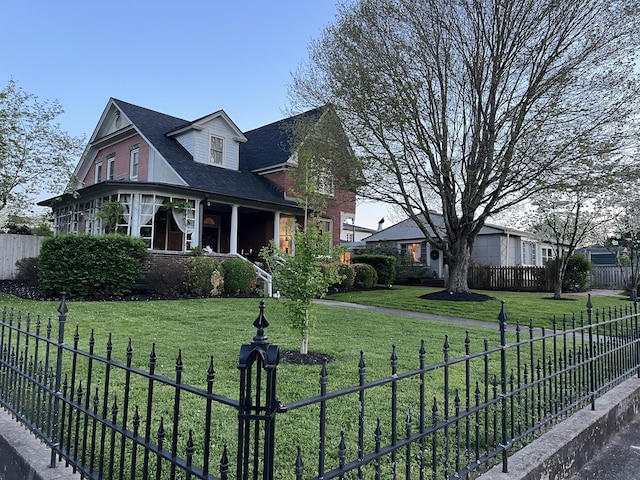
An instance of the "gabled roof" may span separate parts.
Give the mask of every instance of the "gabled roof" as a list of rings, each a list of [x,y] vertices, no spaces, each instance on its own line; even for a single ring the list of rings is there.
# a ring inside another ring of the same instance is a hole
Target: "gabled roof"
[[[285,164],[294,152],[292,143],[293,129],[297,121],[307,119],[319,119],[323,112],[323,108],[317,108],[243,133],[248,141],[240,145],[240,168],[252,171]]]
[[[406,219],[385,229],[375,233],[364,240],[367,242],[399,241],[424,239],[424,235],[420,229],[412,219]],[[528,232],[486,223],[479,232],[480,235],[508,234],[514,236],[533,238],[539,239],[539,236]],[[431,213],[432,218],[435,224],[444,228],[444,222],[441,214]]]
[[[195,162],[192,156],[178,141],[167,134],[186,128],[194,123],[112,98],[114,103],[131,122],[138,131],[162,156],[189,187],[217,194],[290,206],[295,203],[284,199],[284,194],[269,181],[241,167],[240,171],[227,169]]]

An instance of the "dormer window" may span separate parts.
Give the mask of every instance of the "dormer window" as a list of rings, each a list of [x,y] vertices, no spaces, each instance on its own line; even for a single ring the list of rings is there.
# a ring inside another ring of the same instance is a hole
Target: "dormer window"
[[[210,136],[210,163],[216,165],[223,165],[223,149],[224,145],[223,138],[215,136]]]

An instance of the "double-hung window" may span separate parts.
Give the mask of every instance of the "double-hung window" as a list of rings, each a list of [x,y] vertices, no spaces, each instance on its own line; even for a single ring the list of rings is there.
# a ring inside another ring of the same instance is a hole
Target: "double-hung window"
[[[138,175],[139,159],[139,148],[136,146],[130,150],[130,179],[133,180],[137,179]]]
[[[115,175],[115,155],[113,155],[107,158],[108,166],[108,180],[113,180]]]
[[[102,181],[103,173],[103,167],[102,162],[100,162],[95,164],[95,183],[98,183]]]
[[[224,143],[223,138],[211,135],[210,140],[210,163],[216,165],[223,165],[223,151]]]

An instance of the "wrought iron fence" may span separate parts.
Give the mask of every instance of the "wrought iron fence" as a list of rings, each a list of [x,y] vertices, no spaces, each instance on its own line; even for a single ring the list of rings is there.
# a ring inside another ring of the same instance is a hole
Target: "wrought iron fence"
[[[107,341],[105,356],[96,354],[93,332],[88,340],[89,350],[81,350],[77,328],[71,344],[65,343],[66,305],[64,296],[59,308],[57,339],[54,335],[54,323],[4,310],[0,327],[0,403],[51,448],[51,465],[63,460],[86,478],[287,479],[378,478],[433,479],[470,477],[499,461],[507,472],[509,454],[530,441],[550,425],[594,402],[600,395],[632,375],[640,375],[640,348],[637,304],[606,311],[593,310],[590,298],[584,315],[554,319],[551,330],[508,324],[503,304],[496,332],[476,346],[467,333],[464,345],[452,346],[445,334],[441,352],[426,352],[423,341],[416,351],[415,368],[401,369],[395,346],[391,348],[388,377],[367,379],[366,356],[361,351],[356,382],[348,387],[330,391],[327,363],[320,370],[317,395],[287,403],[280,402],[277,393],[278,346],[270,345],[264,332],[268,325],[262,304],[254,325],[258,331],[250,343],[240,347],[238,399],[214,393],[215,368],[211,357],[203,389],[184,383],[181,351],[175,361],[175,378],[157,375],[155,345],[150,351],[147,369],[138,367],[129,341],[123,363],[114,359],[111,338]]]

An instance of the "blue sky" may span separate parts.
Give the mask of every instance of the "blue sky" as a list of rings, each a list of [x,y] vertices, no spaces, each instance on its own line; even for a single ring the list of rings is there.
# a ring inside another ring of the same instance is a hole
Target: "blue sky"
[[[58,119],[63,129],[75,136],[90,136],[108,100],[112,97],[186,119],[192,120],[223,108],[241,130],[245,131],[283,118],[287,112],[287,88],[293,71],[306,59],[309,41],[320,36],[322,29],[335,19],[337,8],[335,0],[216,1],[204,0],[178,2],[161,0],[95,2],[70,0],[4,0],[0,22],[0,42],[4,46],[0,68],[0,86],[12,78],[25,90],[44,100],[58,99],[66,112]],[[358,208],[357,223],[374,228],[382,215],[381,208],[363,205]]]

